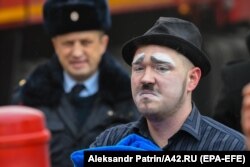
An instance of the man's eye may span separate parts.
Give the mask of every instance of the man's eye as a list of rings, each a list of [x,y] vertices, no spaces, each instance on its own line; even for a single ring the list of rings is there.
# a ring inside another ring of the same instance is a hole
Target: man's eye
[[[64,42],[63,45],[67,46],[71,46],[75,43],[74,42],[68,41],[66,42]]]
[[[82,39],[81,44],[86,46],[87,45],[91,44],[93,42],[89,40],[83,40]]]
[[[139,71],[143,70],[143,67],[141,66],[134,66],[133,69],[135,71]]]
[[[156,66],[155,69],[160,72],[166,72],[170,69],[168,67],[164,66]]]

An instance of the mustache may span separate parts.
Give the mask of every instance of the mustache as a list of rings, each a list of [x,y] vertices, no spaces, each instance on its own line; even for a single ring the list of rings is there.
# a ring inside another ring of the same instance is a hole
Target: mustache
[[[159,96],[160,92],[154,87],[154,84],[148,83],[144,83],[139,87],[138,88],[136,91],[138,95],[141,95],[146,93],[147,94],[151,94],[157,96]]]
[[[140,89],[141,90],[145,90],[154,91],[154,85],[149,83],[146,83],[142,84],[142,85]]]

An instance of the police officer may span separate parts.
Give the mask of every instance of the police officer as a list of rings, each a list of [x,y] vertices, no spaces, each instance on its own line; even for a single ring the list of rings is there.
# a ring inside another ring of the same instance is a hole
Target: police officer
[[[13,97],[13,102],[24,105],[34,107],[39,109],[45,114],[47,126],[51,132],[52,138],[50,144],[51,162],[53,167],[58,166],[62,167],[71,166],[70,155],[73,151],[87,147],[94,140],[97,135],[105,129],[116,124],[123,123],[134,120],[138,117],[131,94],[130,81],[129,76],[119,63],[112,58],[106,51],[109,40],[107,33],[111,26],[111,17],[106,0],[49,0],[45,2],[43,9],[44,26],[51,39],[55,53],[49,61],[37,67],[27,79],[26,83],[17,89]]]

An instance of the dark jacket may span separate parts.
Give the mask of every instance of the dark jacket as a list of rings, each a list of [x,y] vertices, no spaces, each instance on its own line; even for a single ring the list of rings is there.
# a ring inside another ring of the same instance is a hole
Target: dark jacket
[[[129,76],[111,56],[105,54],[101,62],[99,70],[100,71],[99,78],[99,91],[94,102],[93,108],[87,119],[83,124],[81,128],[77,127],[75,123],[77,119],[73,112],[73,107],[63,90],[63,71],[55,55],[48,63],[39,66],[30,76],[24,86],[20,87],[13,97],[13,102],[33,107],[40,109],[45,115],[48,129],[51,131],[52,137],[50,144],[50,149],[52,165],[54,167],[59,166],[61,167],[72,166],[70,159],[70,155],[73,151],[88,147],[90,143],[94,141],[95,137],[104,130],[109,127],[122,123],[128,122],[136,119],[138,116],[131,94],[130,81]]]
[[[214,119],[232,128],[241,132],[242,132],[240,121],[241,120],[241,116],[242,94],[242,90],[245,85],[250,82],[250,60],[246,60],[248,61],[243,61],[231,63],[225,66],[222,71],[222,77],[223,85],[220,94],[218,102],[216,105],[215,110],[213,116]]]

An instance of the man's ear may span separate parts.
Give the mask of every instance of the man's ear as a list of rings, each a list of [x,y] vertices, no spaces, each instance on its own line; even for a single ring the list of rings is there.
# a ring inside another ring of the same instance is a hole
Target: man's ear
[[[189,71],[188,76],[187,90],[192,92],[197,86],[200,80],[201,76],[201,69],[198,67],[194,67]]]
[[[57,47],[57,41],[56,43],[57,38],[56,37],[52,37],[54,38],[51,38],[51,43],[55,52],[57,53],[57,49],[56,51],[57,48],[56,45]]]
[[[103,48],[103,54],[105,52],[108,46],[109,40],[109,36],[105,34],[104,34],[101,39],[101,41]]]
[[[53,38],[51,38],[51,42],[54,47],[55,44],[55,39],[56,41],[55,37]]]

